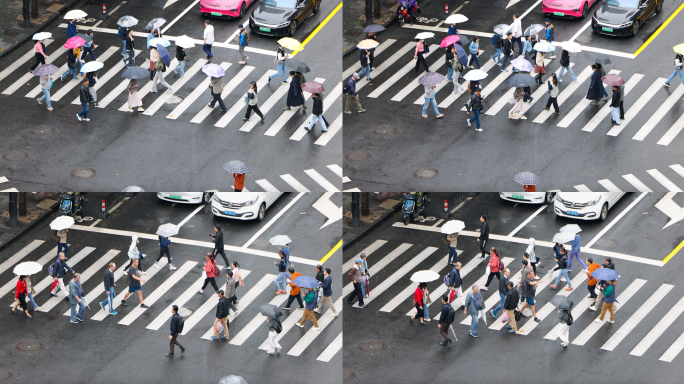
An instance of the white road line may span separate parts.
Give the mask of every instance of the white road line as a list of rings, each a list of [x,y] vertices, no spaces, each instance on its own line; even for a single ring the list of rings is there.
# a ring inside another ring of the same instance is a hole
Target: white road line
[[[279,176],[296,191],[299,192],[310,192],[306,187],[289,174],[284,174]]]
[[[303,314],[303,309],[297,308],[289,311],[289,315],[282,323],[282,329],[281,333],[277,334],[275,341],[277,343],[294,327],[296,323],[300,322]],[[266,338],[258,348],[261,350],[269,350],[268,341]]]
[[[304,172],[310,177],[319,185],[329,192],[337,192],[341,191],[321,175],[316,170],[312,169],[304,170]]]
[[[398,81],[403,78],[408,74],[410,70],[414,69],[415,65],[415,59],[412,59],[405,65],[396,72],[373,91],[366,97],[374,98],[378,97]],[[435,44],[430,45],[430,51],[423,55],[425,59],[439,49],[439,45]]]
[[[243,80],[256,68],[252,66],[244,66],[239,73],[234,76],[224,87],[221,97],[222,100],[226,98],[240,83]],[[205,105],[190,121],[192,123],[200,123],[215,110],[209,106]],[[207,91],[207,87],[210,82],[210,78],[206,78],[206,83],[201,84],[196,88],[197,94],[195,94],[195,99],[199,97],[202,93]],[[190,103],[195,102],[194,98]],[[230,66],[229,62],[227,66]]]
[[[321,354],[317,357],[317,361],[329,362],[342,348],[343,344],[343,337],[341,331],[336,338],[331,342]]]
[[[198,207],[181,221],[180,223],[176,225],[179,229],[200,211],[206,206],[206,204],[202,204]]]
[[[30,60],[34,58],[35,56],[34,48],[32,46],[31,50],[13,62],[3,70],[0,73],[0,81],[5,79],[8,75],[17,69],[21,66],[26,64]],[[55,41],[50,39],[43,42],[46,47]]]
[[[369,269],[371,276],[375,274],[384,268],[406,251],[414,245],[407,243],[403,243],[381,259],[375,263],[372,264]],[[350,294],[354,290],[352,282],[349,282],[343,289],[343,296]]]
[[[598,180],[598,183],[602,185],[609,192],[622,192],[618,187],[609,180],[607,179],[601,179],[603,180]]]
[[[16,81],[1,93],[9,96],[23,86],[33,78],[36,77],[31,73],[28,72],[23,75]],[[67,50],[61,45],[54,53],[50,55],[45,59],[45,63],[49,64],[61,57]]]
[[[567,41],[574,42],[591,24],[591,20],[586,23],[574,34],[570,40]]]
[[[407,287],[398,294],[383,306],[379,311],[384,312],[392,312],[396,307],[405,302],[413,295],[416,289],[416,283],[410,283]],[[438,273],[447,266],[448,255],[442,258],[434,265],[428,270]]]
[[[670,110],[684,94],[684,85],[680,84],[660,106],[652,115],[646,123],[642,125],[638,132],[631,138],[635,140],[643,141],[647,135],[651,132],[665,115],[667,115]]]
[[[377,60],[377,56],[381,53],[396,41],[396,39],[388,39],[383,42],[375,49],[374,54],[374,60]],[[348,68],[343,72],[342,78],[345,80],[349,78],[352,74],[361,70],[362,68],[357,62],[355,64]]]
[[[146,327],[147,329],[158,330],[171,318],[172,314],[170,310],[173,304],[179,307],[183,307],[189,300],[197,295],[198,290],[202,285],[204,280],[204,276],[200,276],[197,280],[190,285],[183,293],[174,300]]]
[[[668,284],[662,284],[641,307],[632,314],[632,315],[606,343],[604,343],[601,349],[611,351],[613,351],[619,344],[650,312],[664,297],[675,286]]]
[[[646,104],[650,104],[649,102],[654,95],[662,88],[661,82],[667,79],[663,78],[659,78],[644,92],[643,92],[639,98],[625,114],[625,119],[622,120],[620,125],[615,125],[608,131],[607,135],[612,136],[617,136],[621,132],[622,132],[632,119],[638,115],[641,110]]]
[[[421,85],[419,82],[420,77],[426,74],[427,72],[421,70],[418,76],[412,80],[403,88],[396,94],[390,99],[393,101],[401,101],[412,92]],[[436,72],[444,66],[444,57],[439,57],[433,64],[429,66],[429,72]],[[430,48],[439,49],[439,47],[434,45]]]
[[[114,257],[120,253],[120,250],[110,250],[104,255],[84,271],[81,274],[80,282],[82,286],[89,279],[97,273],[103,271],[103,269]],[[41,307],[40,312],[48,312],[58,304],[64,300],[61,295],[57,297],[52,297],[45,303],[40,306]]]
[[[390,57],[381,63],[375,70],[375,76],[380,74],[391,66],[395,64],[404,55],[413,49],[415,49],[416,42],[409,42],[397,51]],[[369,83],[364,76],[356,82],[356,90],[357,92]]]
[[[288,80],[288,83],[281,83],[276,89],[268,98],[259,108],[265,116],[268,112],[272,109],[289,90],[289,83],[291,76]],[[249,132],[253,129],[257,122],[261,122],[260,118],[253,113],[251,120],[245,122],[239,130],[243,132]],[[326,79],[316,78],[315,81],[320,82]]]
[[[304,196],[304,193],[298,193],[294,198],[264,225],[240,248],[247,248],[257,239],[269,228],[286,212],[300,199]]]
[[[514,91],[515,93],[515,88],[508,88],[504,93],[495,103],[490,106],[485,113],[487,115],[496,115],[513,97]]]
[[[661,138],[657,143],[657,144],[665,146],[669,145],[674,139],[684,128],[684,113],[678,120],[673,124]]]
[[[494,115],[500,111],[508,102],[508,101],[512,99],[515,88],[508,88],[505,92],[488,110],[485,114]],[[523,102],[523,114],[535,103],[548,91],[548,86],[542,85],[537,88],[533,94],[530,95],[534,98],[529,102]],[[549,59],[544,59],[545,66],[549,64],[552,61]],[[465,112],[465,106],[461,109]],[[558,75],[559,68],[556,72]]]
[[[672,362],[677,356],[684,348],[684,333],[678,337],[673,343],[667,350],[659,359],[659,360],[668,362]]]
[[[590,77],[593,72],[591,66],[587,66],[577,77],[577,81],[570,81],[564,89],[562,90],[557,99],[557,101],[559,108],[579,87],[581,85]],[[535,123],[544,123],[548,117],[552,115],[553,112],[550,110],[542,110],[539,114],[533,121]]]
[[[610,315],[607,311],[604,318],[606,321],[599,323],[592,321],[571,343],[575,345],[583,345],[605,324],[606,324]],[[617,300],[621,305],[613,311],[616,313],[627,303],[632,296],[638,292],[641,287],[646,283],[646,280],[640,279],[635,279],[617,298]]]
[[[322,332],[329,324],[341,315],[343,306],[342,297],[341,297],[333,304],[338,311],[338,316],[334,318],[329,315],[333,313],[329,308],[319,316],[318,322],[320,330],[316,330],[312,327],[308,329],[308,330],[287,353],[288,355],[295,356],[300,356],[304,351]]]
[[[142,99],[149,93],[152,91],[153,81],[151,80],[138,90],[139,97]],[[174,57],[167,68],[166,72],[162,73],[162,77],[165,79],[176,68],[178,64],[178,60]],[[127,101],[117,110],[125,112],[128,111],[128,102]],[[158,84],[158,93],[162,86],[162,85]],[[167,91],[169,90],[165,88]]]
[[[195,0],[182,12],[175,18],[165,26],[162,30],[162,35],[170,28],[188,12],[192,9],[198,4],[200,0]]]
[[[246,108],[246,104],[241,96],[240,98],[221,118],[214,126],[221,128],[225,128],[232,119],[240,113],[243,108]],[[274,70],[268,70],[257,82],[257,89],[263,89],[266,85],[268,81],[268,77],[272,74],[278,72]]]
[[[117,59],[117,63],[108,70],[103,76],[99,77],[94,88],[97,91],[116,75],[124,68],[123,62]],[[74,99],[70,104],[76,105],[80,105],[80,96]],[[129,80],[125,80],[121,82],[127,86]],[[98,100],[98,105],[102,108],[101,100]],[[112,47],[115,48],[114,52],[118,52],[119,48],[117,47]],[[105,105],[109,103],[107,100]],[[141,51],[137,51],[138,54]]]
[[[89,305],[96,304],[91,309],[96,309],[100,306],[97,301],[98,296],[106,292],[102,283],[96,285],[96,287],[85,296],[86,300]],[[122,277],[125,275],[123,271],[127,262],[121,265],[114,273],[114,279],[115,283]],[[70,316],[70,310],[63,313],[63,316]],[[122,295],[127,291],[127,288],[124,288]],[[127,287],[127,283],[124,285]]]
[[[337,164],[330,164],[332,165],[328,165],[327,168],[337,175],[342,178],[343,176],[343,169]]]
[[[87,256],[96,249],[92,247],[86,247],[80,251],[76,254],[68,258],[67,264],[72,268],[76,265]],[[33,284],[33,288],[36,296],[53,283],[54,278],[48,275],[42,280],[38,284]]]
[[[51,101],[58,101],[62,99],[65,95],[75,87],[82,84],[82,80],[71,80],[63,85],[59,90],[50,96]],[[100,54],[97,61],[102,62],[106,61],[110,57],[115,53],[119,52],[119,47],[113,46],[114,47],[109,47],[106,51]],[[42,92],[40,85],[38,85],[36,95],[40,92]],[[31,96],[27,95],[27,97],[35,97]],[[120,64],[123,66],[123,63]],[[99,77],[98,82],[99,84]]]
[[[280,191],[269,182],[265,179],[260,179],[255,181],[257,184],[267,192],[278,192]]]
[[[360,257],[361,254],[364,253],[369,256],[378,249],[388,242],[385,240],[376,240],[370,245],[344,263],[343,266],[342,271],[346,272],[347,271],[352,268],[355,263],[356,258]]]
[[[675,164],[668,166],[678,174],[683,177],[684,177],[684,167],[683,167],[679,164]]]
[[[682,190],[666,177],[659,171],[656,169],[647,170],[647,172],[662,185],[671,192],[682,192]]]
[[[545,204],[532,214],[524,221],[510,233],[506,236],[508,237],[512,237],[518,232],[533,219],[540,213],[548,207],[548,206],[549,205]]]
[[[589,307],[595,300],[588,297],[584,297],[584,298],[574,305],[571,312],[574,322],[585,312],[586,312]],[[554,326],[552,330],[547,333],[544,338],[548,340],[556,340],[558,337],[558,332],[560,328],[560,322]]]
[[[641,193],[632,203],[623,210],[607,225],[584,247],[589,248],[597,242],[604,235],[620,220],[632,209],[645,197],[647,196],[647,193]]]
[[[332,105],[339,104],[338,98],[342,95],[342,89],[341,84],[337,84],[329,94],[325,98],[323,102],[323,114],[325,114]],[[307,127],[310,120],[305,120],[304,125],[300,125],[300,127],[296,129],[289,139],[291,140],[300,141],[309,131],[305,128],[305,124]],[[273,135],[279,131],[276,130],[273,134]],[[277,129],[280,130],[280,128]]]
[[[566,128],[581,114],[579,113],[583,112],[589,105],[593,101],[585,98],[584,97],[580,101],[576,103],[575,107],[570,110],[566,115],[557,125],[557,126],[562,128]],[[609,74],[618,74],[621,72],[618,70],[610,70]]]
[[[180,77],[171,85],[173,89],[168,89],[146,108],[143,114],[150,116],[157,112],[166,102],[170,97],[174,94],[201,69],[203,65],[207,63],[207,59],[199,58],[186,73],[184,77]],[[167,69],[167,73],[174,70],[170,69]]]
[[[448,28],[442,27],[431,26],[423,25],[404,25],[403,28],[424,30],[428,31],[441,32],[445,33],[448,32]],[[491,38],[494,34],[490,32],[483,32],[468,30],[464,30],[459,28],[458,30],[459,34],[463,35],[484,37],[487,38]]]
[[[501,316],[499,317],[493,321],[489,327],[489,329],[494,330],[500,330],[509,322],[502,322],[501,320]],[[515,275],[514,275],[509,278],[509,281],[515,283],[513,284],[517,287],[521,276],[522,270],[521,268]],[[503,308],[502,311],[506,311]]]
[[[341,112],[338,117],[332,122],[328,128],[328,131],[323,133],[313,144],[318,145],[324,146],[342,129],[343,123],[343,115]]]
[[[575,189],[580,192],[591,192],[591,190],[583,184],[578,185],[574,186]]]
[[[211,79],[208,75],[195,89],[174,108],[174,110],[169,113],[165,118],[172,119],[176,119],[192,105],[202,94],[206,92]],[[219,66],[225,70],[232,64],[230,63],[222,62]],[[212,110],[206,106],[205,107],[207,110],[207,115]],[[234,78],[241,78],[239,75]],[[224,93],[226,90],[224,86]],[[200,113],[204,111],[204,107],[203,109]],[[223,92],[222,97],[223,99]]]
[[[271,136],[275,136],[283,127],[289,120],[299,112],[301,108],[299,105],[295,107],[291,107],[291,110],[283,112],[273,123],[266,131],[263,135]],[[312,94],[304,91],[304,102],[308,101]]]
[[[0,266],[0,274],[4,273],[7,270],[37,248],[46,241],[40,240],[33,240],[33,241],[3,262]],[[56,259],[56,250],[52,252],[55,254]]]
[[[640,192],[653,192],[646,185],[639,180],[632,174],[627,174],[622,177],[626,180]]]
[[[253,317],[248,324],[241,328],[239,332],[229,341],[229,344],[234,345],[242,345],[259,327],[264,327],[265,321],[265,317],[259,313]],[[275,296],[268,304],[275,305],[273,306],[280,307],[286,301],[289,295],[290,285],[289,287],[289,283],[286,287],[288,294],[280,294]],[[275,279],[275,275],[271,275]],[[283,310],[283,316],[285,313]]]
[[[582,131],[589,132],[593,132],[599,123],[605,122],[605,118],[610,115],[610,100],[602,107],[582,129]],[[633,74],[630,78],[624,85],[624,93],[625,95],[629,94],[634,87],[644,76],[640,74]]]
[[[103,98],[99,99],[97,108],[105,108],[121,94],[121,93],[126,92],[126,101],[127,99],[127,88],[130,81],[129,79],[124,79],[111,91]],[[140,66],[140,67],[145,69],[149,68],[149,60],[146,59]],[[80,104],[79,98],[76,98],[71,104]],[[135,51],[136,56],[140,51]],[[123,62],[120,63],[123,65]]]

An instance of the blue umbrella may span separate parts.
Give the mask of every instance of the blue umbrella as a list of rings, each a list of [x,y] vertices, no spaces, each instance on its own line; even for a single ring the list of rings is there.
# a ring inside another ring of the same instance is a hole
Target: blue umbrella
[[[202,72],[211,77],[220,78],[218,77],[223,77],[225,74],[225,70],[218,65],[216,64],[211,63],[213,64],[208,64],[203,66],[202,68]]]
[[[160,44],[164,46],[165,47],[167,47],[171,45],[170,41],[164,38],[157,38],[159,37],[151,39],[150,39],[148,43],[148,48],[151,46],[155,46],[158,44]]]
[[[306,276],[299,276],[293,280],[292,279],[292,283],[299,287],[303,288],[312,289],[319,288],[320,286],[318,280],[312,277]]]
[[[548,42],[539,42],[534,45],[533,49],[537,51],[544,52],[551,52],[556,50],[556,46]]]
[[[593,273],[592,271],[591,276],[598,280],[609,281],[615,280],[618,278],[618,274],[615,270],[607,268],[598,268]]]
[[[468,61],[466,52],[465,51],[460,45],[456,44],[454,44],[455,49],[458,56],[462,64],[465,66],[467,65],[467,61]]]
[[[160,56],[162,60],[167,67],[170,65],[171,59],[169,54],[165,47],[160,44],[157,44],[157,49]]]

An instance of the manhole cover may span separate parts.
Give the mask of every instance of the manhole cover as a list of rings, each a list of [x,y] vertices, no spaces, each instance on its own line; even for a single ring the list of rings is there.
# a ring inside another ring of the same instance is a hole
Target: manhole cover
[[[375,134],[383,136],[387,136],[396,134],[398,130],[397,128],[390,126],[379,126],[381,127],[376,127],[373,131]]]
[[[349,381],[355,378],[355,373],[349,370],[343,370],[343,380],[344,382]]]
[[[75,178],[84,179],[90,178],[94,176],[96,174],[95,170],[91,169],[78,169],[76,170],[71,172],[71,176]]]
[[[435,169],[421,169],[419,170],[418,170],[413,173],[414,177],[426,179],[433,178],[438,175],[438,171]]]
[[[607,239],[600,239],[596,241],[596,245],[603,248],[612,248],[616,246],[617,244],[617,242],[613,240]]]
[[[582,35],[576,38],[577,42],[585,44],[591,43],[595,40],[593,36],[589,35],[585,36],[586,35]]]
[[[18,35],[19,33],[19,31],[11,29],[9,29],[5,31],[4,34],[5,35],[12,37],[14,37]]]
[[[178,311],[178,314],[182,317],[187,317],[191,316],[194,312],[195,311],[191,309],[186,307],[180,307]]]
[[[365,151],[357,150],[358,151],[353,151],[346,154],[345,157],[348,161],[356,162],[361,161],[367,160],[367,159],[371,158],[371,154]]]
[[[369,342],[366,342],[362,343],[358,346],[360,350],[370,352],[374,352],[381,351],[387,348],[387,346],[385,343],[377,341],[373,341]]]
[[[17,344],[16,345],[16,349],[20,351],[28,352],[32,352],[41,350],[45,347],[43,343],[35,341],[29,341],[25,342],[21,342]]]
[[[179,96],[173,95],[169,97],[168,97],[165,103],[168,104],[178,104],[183,101],[183,98]]]
[[[0,381],[6,381],[12,378],[13,376],[13,374],[9,371],[4,370],[0,370]]]
[[[31,133],[38,136],[41,136],[53,134],[55,131],[52,127],[46,126],[39,126],[31,129]]]
[[[253,244],[254,245],[258,247],[267,247],[271,246],[271,244],[269,240],[263,239],[258,239],[254,241]]]
[[[3,159],[7,161],[12,161],[12,162],[24,160],[24,159],[28,158],[28,154],[26,152],[20,151],[11,151],[9,152],[8,152],[3,155]]]

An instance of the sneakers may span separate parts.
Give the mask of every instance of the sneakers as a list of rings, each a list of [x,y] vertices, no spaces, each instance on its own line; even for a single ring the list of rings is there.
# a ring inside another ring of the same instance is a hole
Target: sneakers
[[[109,313],[109,314],[114,315],[118,315],[118,312],[114,311],[110,312]]]
[[[318,311],[318,308],[316,308],[312,311],[315,313],[321,313],[319,309]]]
[[[305,328],[304,327],[302,324],[298,323],[295,324],[295,325],[301,328]]]
[[[76,114],[78,115],[76,115],[78,120],[80,121],[84,121],[83,120],[80,116],[81,115]]]
[[[83,319],[79,317],[77,317],[77,321],[80,322],[84,322],[84,319]]]
[[[591,305],[588,309],[592,311],[596,311],[597,309],[596,307],[592,306]]]
[[[83,118],[83,121],[89,122],[91,120],[88,118]]]
[[[442,346],[447,346],[448,344],[447,340],[445,340],[441,342],[438,344]]]
[[[347,110],[345,110],[344,113],[349,114],[351,114],[351,111]]]
[[[482,291],[488,291],[488,287],[484,286],[479,289]]]
[[[560,344],[562,347],[566,347],[569,345],[566,343],[561,342]]]
[[[211,339],[214,340],[218,340],[219,338],[215,336],[211,336]]]
[[[570,287],[568,287],[564,290],[569,291],[573,290],[573,288],[569,286]]]
[[[146,275],[148,273],[144,271],[141,271],[142,276],[143,275]]]
[[[557,286],[553,285],[549,285],[550,289],[552,290],[556,290],[557,288]]]
[[[495,310],[491,310],[490,312],[495,319],[497,316],[497,314],[493,311]]]
[[[318,326],[315,326],[312,328],[316,331],[320,331],[322,329]]]
[[[360,109],[359,108],[358,113],[363,113],[367,110],[363,109]]]
[[[672,86],[670,84],[666,82],[665,84],[664,82],[664,86],[669,88]]]
[[[138,107],[138,111],[142,112],[142,111],[146,110],[141,107]]]
[[[471,126],[471,124],[470,119],[465,120],[467,121],[467,124],[470,128]]]
[[[610,320],[609,318],[608,322],[612,324],[614,324],[614,320]]]
[[[103,302],[101,302],[99,303],[102,309],[102,310],[106,310],[106,308]]]
[[[425,318],[425,321],[429,322],[433,320],[430,318]]]
[[[474,129],[479,132],[483,132],[483,129],[479,128]]]
[[[472,333],[473,332],[469,332],[470,335],[474,338],[478,338],[478,336],[477,335]]]
[[[198,292],[199,294],[203,294],[203,290],[201,289],[199,289]]]
[[[335,316],[336,318],[338,314],[336,313],[331,313],[330,316],[331,317],[335,318]]]
[[[512,329],[512,328],[507,331],[510,333],[517,333],[517,331]]]
[[[593,322],[600,323],[604,322],[605,321],[599,318],[598,318]]]
[[[181,354],[183,354],[185,352],[186,348],[181,346],[180,349],[181,347]]]
[[[164,355],[166,356],[164,357],[174,358],[174,353],[168,353]]]
[[[534,321],[538,323],[539,323],[542,321],[536,317],[534,317]]]
[[[80,322],[77,321],[71,321],[70,319],[70,322],[76,324]]]
[[[149,308],[149,306],[143,303],[144,304],[140,304],[140,307],[143,308]]]
[[[121,305],[125,307],[125,306],[129,306],[128,305],[125,301],[126,300],[122,300],[121,303]]]
[[[176,270],[177,270],[177,267],[176,267],[172,265],[171,264],[169,268],[171,271]],[[144,271],[143,274],[145,274]]]
[[[160,268],[160,266],[158,262],[155,262],[153,266],[156,268]]]
[[[275,351],[267,351],[267,354],[272,355],[276,354],[275,353]]]
[[[282,348],[282,346],[278,344],[276,346],[276,352],[280,352],[280,351]]]

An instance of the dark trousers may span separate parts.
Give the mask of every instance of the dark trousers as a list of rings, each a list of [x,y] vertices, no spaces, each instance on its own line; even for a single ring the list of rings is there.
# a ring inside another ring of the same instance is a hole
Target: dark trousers
[[[553,105],[555,112],[559,113],[559,108],[557,102],[557,98],[551,97],[548,98],[546,106],[547,110],[552,105]]]
[[[542,79],[543,74],[540,72],[536,74],[534,78],[536,83],[543,84]]]
[[[92,46],[90,47],[83,47],[83,52],[81,57],[82,61],[89,53],[92,58],[92,59],[96,61],[96,57],[92,48]]]
[[[172,263],[170,255],[170,250],[168,246],[164,247],[160,247],[160,253],[156,261],[157,262],[159,262],[162,257],[166,254],[168,261],[169,264],[173,264]]]
[[[230,268],[230,264],[228,259],[225,253],[224,249],[220,249],[220,250],[215,248],[213,251],[214,258],[215,257],[219,254],[221,255],[226,265],[226,269]]]
[[[203,51],[206,53],[208,58],[213,58],[214,55],[213,55],[211,51],[212,45],[210,44],[203,44]]]
[[[221,110],[226,111],[227,109],[221,97],[221,94],[214,94],[212,91],[211,96],[212,94],[212,100],[209,105],[212,109],[217,101],[218,103],[221,108]]]
[[[170,353],[173,354],[174,352],[174,346],[177,345],[181,348],[183,348],[183,347],[177,340],[178,333],[170,335],[172,336],[170,343]]]
[[[236,294],[232,297],[232,301],[233,303],[238,301],[237,295]],[[237,288],[240,284],[237,280],[235,283],[235,287],[237,290]]]
[[[141,272],[143,272],[142,259],[138,259],[139,261],[137,269]],[[132,261],[135,259],[130,259],[129,263],[128,264],[124,269],[124,271],[128,271],[129,267],[132,265]]]
[[[443,338],[444,336],[445,341],[449,341],[450,339],[450,335],[449,337],[448,330],[449,324],[447,323],[441,323],[440,325],[439,323],[440,334]]]
[[[59,243],[58,241],[58,248],[57,255],[58,257],[60,252],[61,253],[63,249],[64,251],[65,256],[68,256],[69,247],[67,243]]]
[[[590,294],[590,297],[595,299],[597,296],[596,291],[595,293],[596,284],[592,285],[588,285],[588,290]]]
[[[258,105],[249,105],[248,104],[247,109],[245,116],[245,119],[249,119],[252,110],[259,116],[263,119],[264,117],[261,111],[259,110]]]
[[[620,107],[619,105],[620,115],[620,119],[624,119],[624,114],[623,101],[620,101]]]
[[[300,308],[304,308],[303,302],[300,294],[296,294],[298,295],[290,295],[285,306],[288,309],[295,299],[296,299],[298,303]]]
[[[347,301],[352,304],[354,297],[358,297],[360,307],[364,305],[362,292],[361,289],[361,283],[357,283],[355,282],[353,283],[354,287],[354,291],[347,297]]]
[[[420,68],[420,64],[422,63],[426,71],[429,71],[429,69],[426,61],[423,55],[423,53],[419,52],[417,56],[416,62],[415,71],[418,72]]]
[[[499,271],[495,272],[490,272],[488,276],[487,283],[486,281],[485,287],[489,287],[489,285],[492,281],[494,276],[496,276],[499,280],[501,279],[501,275]]]
[[[45,63],[45,58],[42,54],[38,53],[35,53],[35,62],[30,68],[30,70],[34,70],[39,64],[42,65],[46,64]]]
[[[511,58],[511,56],[504,55],[502,60],[501,61],[502,65],[502,69],[504,69],[510,64]]]
[[[448,250],[449,248],[448,263],[451,264],[452,262],[456,262],[457,256],[457,251],[454,247],[450,247],[449,245]]]
[[[201,289],[204,290],[210,282],[215,291],[216,291],[220,290],[219,289],[216,282],[214,277],[207,277],[205,280],[203,285]]]
[[[229,306],[234,312],[238,312],[238,310],[236,306],[234,304],[237,300],[236,296],[233,296],[229,298]]]
[[[486,244],[488,240],[489,239],[481,239],[480,242],[480,249],[482,253],[482,258],[483,258],[490,253],[486,251]]]
[[[524,102],[534,99],[531,96],[531,90],[529,86],[527,87],[523,87],[524,92],[523,101]]]
[[[522,48],[522,37],[512,37],[511,44],[512,42],[512,46],[517,41],[519,49],[519,51],[517,52],[521,53],[523,49]],[[514,51],[514,47],[512,47],[513,49]]]

